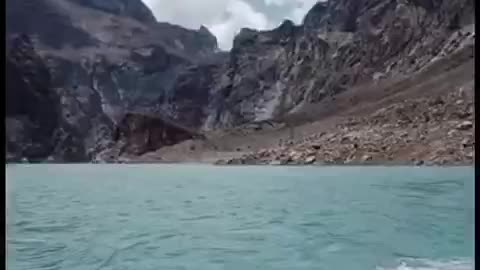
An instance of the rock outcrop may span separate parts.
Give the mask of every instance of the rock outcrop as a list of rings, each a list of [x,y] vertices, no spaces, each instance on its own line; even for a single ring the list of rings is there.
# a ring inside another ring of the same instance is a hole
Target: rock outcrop
[[[203,135],[193,130],[175,123],[174,122],[159,115],[149,114],[137,112],[129,112],[121,120],[114,130],[112,139],[114,145],[99,155],[98,161],[108,161],[117,160],[123,156],[138,156],[158,149],[162,147],[174,145],[183,141],[195,139],[200,140],[206,139]]]

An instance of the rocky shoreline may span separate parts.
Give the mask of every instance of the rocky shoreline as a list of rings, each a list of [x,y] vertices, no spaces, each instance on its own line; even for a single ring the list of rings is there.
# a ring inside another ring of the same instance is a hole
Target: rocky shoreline
[[[350,117],[337,125],[333,130],[317,133],[297,141],[290,141],[280,144],[276,147],[261,150],[246,154],[239,158],[217,161],[215,165],[388,165],[431,165],[444,166],[473,165],[475,140],[474,136],[475,120],[474,122],[473,85],[457,89],[444,96],[404,100],[381,109],[366,117]]]
[[[265,161],[259,161],[255,160],[252,162],[246,161],[242,162],[243,159],[231,159],[229,160],[220,160],[213,164],[216,166],[254,166],[293,167],[337,167],[341,166],[350,167],[355,167],[359,166],[364,167],[406,167],[410,166],[423,167],[467,167],[474,166],[474,162],[450,162],[448,161],[442,164],[430,161],[413,161],[409,160],[403,161],[398,160],[396,161],[384,161],[380,160],[372,161],[362,161],[346,163],[344,162],[332,162],[316,161],[312,163],[280,163],[277,161],[272,161],[269,163]],[[182,163],[172,163],[175,164],[184,164]]]
[[[167,161],[149,161],[127,160],[119,160],[115,162],[107,162],[103,163],[93,162],[78,163],[64,162],[59,162],[43,161],[39,162],[33,161],[13,162],[6,161],[5,165],[18,165],[27,164],[31,165],[38,164],[53,164],[57,165],[66,164],[95,164],[99,165],[104,164],[121,164],[132,165],[136,164],[155,165],[207,165],[228,167],[247,166],[260,166],[283,167],[337,167],[341,166],[350,167],[406,167],[411,166],[442,167],[469,167],[475,165],[471,162],[456,162],[441,164],[427,161],[425,162],[399,161],[370,161],[360,162],[342,163],[314,162],[309,164],[305,163],[297,163],[281,164],[274,161],[269,163],[267,162],[251,162],[253,163],[245,162],[246,163],[236,162],[242,159],[230,159],[234,162],[229,163],[224,160],[220,160],[214,163],[204,162],[189,162]]]

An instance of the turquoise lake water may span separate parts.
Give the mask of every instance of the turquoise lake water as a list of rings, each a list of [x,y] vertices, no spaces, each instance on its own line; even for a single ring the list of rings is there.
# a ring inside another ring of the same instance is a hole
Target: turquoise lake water
[[[474,269],[474,169],[470,167],[438,168],[390,167],[220,167],[196,165],[7,165],[7,270],[41,270],[45,269],[92,270],[226,269],[231,270],[266,269],[357,270],[405,269],[430,270],[459,270]]]

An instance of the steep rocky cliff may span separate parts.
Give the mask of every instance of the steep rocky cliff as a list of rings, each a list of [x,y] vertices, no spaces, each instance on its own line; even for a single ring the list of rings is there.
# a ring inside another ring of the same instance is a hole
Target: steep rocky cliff
[[[328,97],[332,97],[356,85],[392,78],[406,77],[425,68],[445,56],[474,43],[474,0],[445,1],[439,0],[412,1],[402,0],[395,1],[379,0],[332,0],[318,3],[306,14],[303,25],[295,26],[291,21],[285,21],[276,29],[269,31],[258,31],[244,28],[235,38],[225,78],[218,87],[216,95],[222,96],[223,106],[216,106],[207,123],[207,127],[229,127],[253,121],[279,117],[290,112],[300,111],[308,104],[316,103]]]
[[[7,42],[8,46],[6,69],[7,73],[6,96],[6,127],[7,159],[19,161],[23,157],[36,162],[47,158],[58,161],[83,161],[88,160],[99,150],[107,146],[112,126],[110,121],[102,111],[99,95],[88,87],[68,88],[57,74],[51,72],[36,52],[28,36],[20,35],[11,39]]]
[[[6,150],[7,159],[14,160],[18,160],[23,156],[28,156],[34,159],[38,159],[45,158],[53,150],[53,143],[51,140],[54,130],[57,126],[58,104],[58,98],[55,93],[51,88],[51,79],[47,69],[38,55],[36,54],[30,41],[27,36],[21,36],[12,41],[6,61],[6,87],[5,91],[6,103]]]
[[[237,127],[274,120],[275,127],[294,118],[293,124],[319,120],[328,114],[339,114],[349,106],[358,106],[356,97],[342,104],[336,101],[338,96],[352,91],[362,98],[361,91],[392,80],[401,81],[427,70],[452,55],[464,55],[453,60],[459,65],[473,59],[474,31],[474,0],[332,0],[315,4],[299,26],[287,20],[273,30],[244,29],[236,36],[231,52],[218,51],[216,38],[203,26],[194,31],[166,23],[156,22],[152,14],[140,0],[117,0],[107,1],[85,0],[7,0],[7,75],[10,79],[7,88],[7,155],[17,158],[43,159],[47,157],[60,161],[85,161],[118,158],[125,141],[129,153],[139,154],[192,138],[188,136],[176,136],[179,130],[160,121],[138,115],[154,115],[203,132]],[[143,139],[164,131],[171,134],[155,137],[155,143]],[[430,71],[438,75],[443,72],[441,65]],[[125,113],[133,111],[137,117],[125,117]],[[121,140],[114,136],[121,126]],[[27,106],[19,100],[26,100],[35,106]],[[11,39],[21,41],[21,47]]]
[[[197,30],[190,30],[166,23],[157,23],[149,9],[139,0],[94,1],[90,0],[7,0],[6,4],[7,12],[7,57],[13,61],[7,61],[7,73],[21,73],[17,77],[13,76],[7,90],[8,110],[17,116],[18,112],[40,118],[34,121],[46,121],[48,125],[39,124],[43,132],[36,133],[33,129],[20,128],[15,121],[8,130],[11,138],[21,138],[25,136],[26,140],[36,140],[37,133],[43,140],[38,143],[42,149],[41,154],[31,154],[29,149],[35,147],[16,139],[15,147],[28,148],[15,154],[17,160],[22,156],[29,159],[46,158],[62,161],[86,161],[94,159],[95,155],[112,145],[112,131],[126,112],[131,110],[154,111],[160,108],[166,117],[170,116],[196,113],[198,107],[207,102],[195,103],[191,99],[205,100],[208,95],[203,88],[192,93],[182,90],[175,93],[175,86],[186,87],[185,74],[190,74],[192,65],[211,65],[219,57],[209,57],[217,51],[217,40],[204,26]],[[19,34],[28,51],[18,60],[17,53],[26,50],[10,44],[17,42]],[[18,100],[26,97],[36,105],[28,107]],[[49,94],[40,97],[34,93],[41,90]],[[23,81],[35,81],[35,85],[24,85]],[[199,120],[191,120],[192,125],[200,126]],[[204,78],[198,78],[190,83],[196,83]],[[173,100],[179,104],[174,106],[170,105]]]

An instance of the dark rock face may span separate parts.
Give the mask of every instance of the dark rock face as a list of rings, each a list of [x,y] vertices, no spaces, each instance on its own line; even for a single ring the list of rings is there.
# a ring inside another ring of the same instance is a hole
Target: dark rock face
[[[157,116],[138,113],[127,113],[115,130],[114,137],[114,141],[121,145],[121,149],[119,155],[126,154],[140,155],[150,151],[156,150],[164,146],[169,146],[186,140],[203,138],[203,136],[193,131],[179,125],[167,119]]]
[[[322,27],[322,26],[326,26],[326,17],[328,10],[328,2],[317,2],[310,10],[305,16],[303,22],[304,27],[310,29],[318,29]]]
[[[20,160],[23,156],[33,160],[45,158],[52,151],[53,145],[51,138],[54,131],[58,124],[58,97],[55,92],[51,90],[51,80],[50,75],[46,67],[34,50],[31,40],[27,37],[22,35],[13,39],[10,46],[6,61],[6,80],[6,146],[7,156],[15,160]]]
[[[86,0],[7,0],[7,40],[20,34],[26,36],[28,52],[17,56],[23,49],[8,50],[7,75],[11,79],[7,88],[7,120],[11,142],[7,141],[10,152],[31,158],[51,156],[55,161],[92,161],[97,154],[112,146],[112,132],[114,125],[118,124],[125,112],[137,109],[148,112],[164,109],[165,116],[186,119],[183,115],[196,115],[200,108],[208,102],[208,88],[201,72],[194,78],[185,78],[192,73],[191,66],[207,66],[217,62],[215,54],[217,47],[217,40],[204,26],[197,30],[189,30],[166,23],[157,23],[149,9],[139,0],[118,0],[108,1]],[[201,126],[201,117],[196,117],[188,122],[194,126]],[[24,153],[23,146],[41,153]],[[7,41],[7,48],[16,46]],[[37,146],[30,146],[32,139]],[[171,105],[174,100],[178,105]],[[181,90],[176,92],[177,85]],[[194,102],[196,98],[202,102]]]
[[[6,12],[6,36],[20,34],[25,34],[30,36],[35,35],[45,44],[55,49],[59,49],[66,45],[76,48],[83,46],[91,46],[96,44],[96,40],[90,35],[82,29],[73,24],[72,20],[68,15],[58,11],[58,7],[47,0],[30,1],[26,0],[8,0],[5,2]],[[62,35],[57,34],[62,32]]]
[[[74,72],[67,69],[62,69],[61,76],[51,71],[35,51],[29,38],[23,35],[11,40],[6,64],[7,78],[6,97],[7,101],[6,115],[7,155],[18,161],[22,157],[32,160],[41,160],[50,156],[59,161],[85,161],[97,151],[102,149],[102,141],[111,131],[111,124],[108,118],[103,114],[99,96],[91,88],[79,87],[74,89],[62,79]]]
[[[194,65],[188,67],[181,71],[173,83],[170,91],[170,95],[163,96],[159,101],[160,107],[160,112],[166,112],[173,119],[187,126],[194,128],[201,128],[204,122],[210,114],[209,105],[217,106],[210,100],[212,84],[220,80],[219,76],[222,72],[223,65],[218,63],[213,62],[208,64]]]

